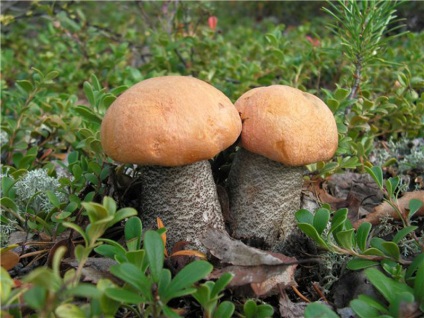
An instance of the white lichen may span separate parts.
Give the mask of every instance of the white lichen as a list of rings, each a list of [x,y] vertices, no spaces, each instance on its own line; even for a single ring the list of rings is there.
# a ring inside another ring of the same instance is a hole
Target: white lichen
[[[2,147],[9,142],[9,136],[7,132],[3,130],[0,130],[0,147]]]
[[[36,169],[27,172],[20,180],[15,183],[16,197],[18,206],[25,212],[30,207],[35,213],[46,212],[50,211],[53,207],[46,193],[49,190],[53,192],[59,200],[61,202],[65,201],[67,196],[57,179],[48,175],[46,170],[42,169]]]

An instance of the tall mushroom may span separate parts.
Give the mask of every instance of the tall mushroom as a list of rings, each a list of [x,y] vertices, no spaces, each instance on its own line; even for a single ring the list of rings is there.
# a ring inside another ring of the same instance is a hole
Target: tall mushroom
[[[145,80],[131,87],[115,100],[106,113],[101,126],[101,140],[104,151],[113,159],[122,163],[132,163],[142,166],[141,184],[142,188],[140,214],[144,228],[155,228],[157,216],[162,219],[167,229],[167,236],[169,247],[179,241],[193,242],[196,247],[201,248],[200,237],[204,229],[209,225],[218,228],[225,228],[215,185],[208,160],[235,142],[241,131],[241,121],[236,109],[230,100],[221,92],[209,84],[196,78],[181,76],[164,76]]]
[[[330,159],[335,153],[338,143],[338,134],[335,120],[331,111],[319,98],[291,87],[282,85],[271,85],[273,86],[255,88],[245,93],[236,101],[235,105],[240,114],[243,124],[241,139],[242,148],[237,151],[228,179],[232,234],[235,238],[244,239],[263,244],[269,248],[273,248],[279,242],[286,240],[295,227],[294,213],[299,209],[302,183],[303,165]]]

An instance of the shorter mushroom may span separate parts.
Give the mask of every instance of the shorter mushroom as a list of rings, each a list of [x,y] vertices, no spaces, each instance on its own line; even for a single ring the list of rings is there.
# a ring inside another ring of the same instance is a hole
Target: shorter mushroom
[[[208,160],[234,143],[241,133],[241,120],[232,102],[221,92],[209,84],[198,79],[182,76],[165,76],[145,80],[133,86],[116,99],[107,112],[101,125],[101,140],[104,150],[110,157],[119,162],[141,165],[141,185],[142,189],[140,209],[140,214],[144,228],[155,228],[157,216],[161,218],[167,230],[168,246],[172,247],[177,241],[187,241],[193,243],[198,248],[202,248],[199,239],[205,229],[209,226],[224,229],[224,224],[216,188]]]
[[[280,85],[255,88],[242,95],[235,104],[243,123],[241,138],[241,148],[236,153],[228,179],[231,217],[231,228],[233,237],[247,240],[271,249],[287,239],[293,231],[296,224],[294,214],[300,207],[300,200],[303,177],[304,165],[330,159],[334,154],[338,145],[338,136],[336,122],[330,109],[318,97],[288,86]]]

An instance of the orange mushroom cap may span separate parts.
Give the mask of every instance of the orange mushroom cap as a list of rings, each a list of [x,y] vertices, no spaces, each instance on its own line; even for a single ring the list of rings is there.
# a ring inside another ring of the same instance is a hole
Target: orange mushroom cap
[[[101,126],[101,142],[105,153],[118,162],[145,165],[180,166],[211,158],[234,143],[240,134],[241,130],[241,121],[238,113],[232,102],[220,91],[211,85],[203,81],[192,77],[180,76],[164,76],[145,80],[131,87],[115,100],[106,113]]]
[[[336,124],[333,114],[323,101],[313,95],[285,85],[271,85],[273,86],[255,88],[245,93],[236,101],[235,105],[240,114],[243,124],[241,139],[241,145],[249,151],[289,166],[300,166],[330,159],[338,148],[338,133]]]

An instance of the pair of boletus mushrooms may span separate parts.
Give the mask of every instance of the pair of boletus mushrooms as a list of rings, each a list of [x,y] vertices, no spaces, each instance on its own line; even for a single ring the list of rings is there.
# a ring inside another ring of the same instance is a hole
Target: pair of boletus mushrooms
[[[243,94],[234,104],[222,92],[202,80],[185,76],[163,76],[145,80],[131,87],[116,99],[107,111],[101,124],[101,142],[105,153],[118,162],[139,165],[141,170],[141,202],[139,211],[144,228],[156,228],[157,217],[161,218],[167,230],[167,246],[172,247],[177,241],[187,241],[202,251],[206,251],[200,240],[209,227],[224,229],[225,225],[209,160],[235,143],[241,134],[240,145],[233,160],[227,183],[230,206],[230,228],[232,237],[262,242],[267,248],[272,249],[289,237],[296,227],[294,213],[299,209],[304,165],[330,159],[336,151],[338,142],[337,128],[332,112],[319,98],[292,87],[281,85],[254,88]]]

